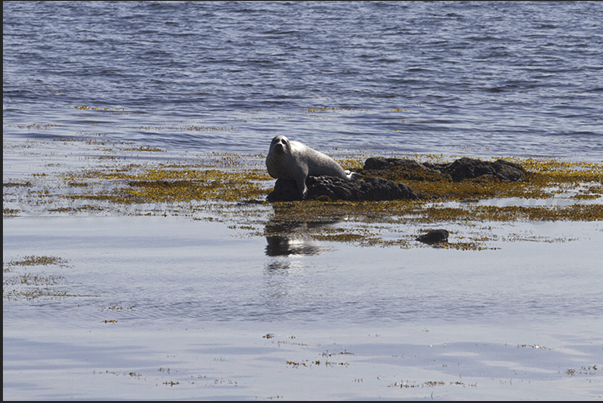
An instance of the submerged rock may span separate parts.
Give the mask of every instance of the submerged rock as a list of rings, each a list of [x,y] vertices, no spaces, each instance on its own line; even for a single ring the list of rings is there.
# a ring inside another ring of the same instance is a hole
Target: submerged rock
[[[444,229],[436,229],[438,230],[433,230],[426,233],[416,238],[416,240],[427,244],[447,243],[448,241],[449,232]]]

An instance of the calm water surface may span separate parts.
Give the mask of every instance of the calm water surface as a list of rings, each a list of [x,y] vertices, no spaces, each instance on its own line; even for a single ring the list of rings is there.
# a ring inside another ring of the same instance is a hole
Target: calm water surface
[[[3,328],[3,394],[8,400],[125,399],[297,399],[511,399],[600,399],[603,394],[601,222],[445,223],[457,241],[480,230],[494,238],[492,251],[460,251],[428,248],[366,247],[306,240],[302,229],[292,228],[291,239],[267,239],[259,223],[253,236],[230,228],[229,223],[197,221],[187,216],[133,217],[120,214],[50,213],[51,205],[30,205],[17,217],[3,216],[4,263],[30,256],[58,256],[66,265],[32,266],[7,265],[4,275]],[[3,2],[3,182],[18,176],[25,182],[42,169],[67,171],[88,164],[112,164],[128,147],[112,147],[93,155],[97,143],[126,142],[165,149],[167,156],[203,156],[210,152],[266,153],[272,137],[281,133],[327,152],[381,154],[431,153],[476,156],[542,156],[601,162],[603,154],[603,2],[32,2]],[[66,297],[6,298],[7,291],[45,288]],[[393,227],[391,237],[410,236],[424,227]],[[271,206],[263,207],[268,227]],[[347,364],[327,367],[326,360]]]
[[[475,155],[535,155],[600,160],[603,153],[603,5],[599,2],[268,2],[130,2],[4,2],[3,7],[3,128],[5,137],[35,138],[78,137],[92,134],[175,150],[265,152],[272,136],[282,133],[318,148],[336,147],[340,150],[403,153],[409,152]],[[109,110],[77,109],[84,106]]]
[[[184,150],[265,152],[272,136],[283,133],[318,147],[343,151],[447,153],[495,155],[539,155],[600,161],[603,154],[603,99],[603,7],[600,2],[538,3],[297,2],[5,2],[4,9],[3,127],[5,139],[104,138],[160,147],[184,156]],[[171,242],[193,242],[191,264],[215,268],[190,284],[207,284],[208,290],[181,289],[191,267],[187,261],[169,292],[166,280],[175,266],[159,260],[144,261],[140,271],[168,270],[140,284],[140,294],[128,288],[137,281],[113,277],[139,305],[147,298],[152,307],[161,293],[172,302],[158,305],[169,316],[212,319],[227,318],[272,319],[299,315],[300,320],[349,318],[362,322],[369,319],[482,318],[516,313],[545,315],[591,315],[599,311],[598,288],[593,289],[590,254],[582,252],[576,267],[566,261],[558,267],[532,257],[532,249],[513,266],[505,262],[503,273],[512,296],[483,288],[500,285],[501,279],[481,277],[490,253],[462,254],[453,276],[443,267],[424,277],[424,267],[410,264],[415,272],[407,273],[399,260],[423,253],[440,261],[431,251],[378,251],[381,260],[360,263],[367,251],[323,253],[322,245],[296,246],[318,250],[301,260],[276,256],[262,238],[254,249],[264,292],[249,286],[257,277],[248,278],[250,253],[234,253],[235,262],[227,260],[229,245],[222,248],[214,260],[204,261],[214,238],[200,242],[201,230],[180,241],[181,230],[151,242],[138,225],[129,238],[111,226],[108,238],[87,240],[80,249],[87,250],[98,243],[110,251],[126,244],[113,268],[124,264],[126,250],[134,261],[148,255],[147,243],[156,245],[160,257],[172,256]],[[522,291],[514,284],[527,262],[548,274],[544,289]],[[31,254],[58,237],[53,223],[35,248],[29,233],[11,253]],[[586,276],[564,290],[564,272],[577,268]],[[76,239],[84,239],[89,221],[76,230]],[[14,159],[6,158],[5,171],[14,172]],[[216,300],[211,289],[220,288],[225,300]],[[20,241],[14,235],[4,240],[4,247]],[[54,245],[47,253],[59,253],[61,245]],[[50,152],[61,155],[59,141]],[[134,279],[142,276],[131,267]],[[210,295],[207,301],[194,295]]]

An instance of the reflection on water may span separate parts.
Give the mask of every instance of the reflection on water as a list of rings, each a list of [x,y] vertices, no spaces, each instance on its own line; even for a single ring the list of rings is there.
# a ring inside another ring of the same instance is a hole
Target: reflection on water
[[[295,223],[266,225],[265,234],[274,234],[272,235],[266,235],[267,244],[266,249],[266,255],[271,256],[309,255],[317,255],[323,252],[325,248],[304,237],[309,231],[311,227],[308,223],[300,222]]]
[[[286,221],[286,213],[275,208],[274,214],[270,221],[266,226],[264,232],[267,243],[265,250],[266,256],[277,257],[284,257],[305,256],[320,255],[331,248],[320,245],[310,239],[310,235],[314,233],[320,232],[322,228],[339,222],[340,220],[315,221],[311,222],[303,221]],[[287,259],[273,259],[267,266],[270,271],[276,270],[289,269],[291,266],[291,261]]]
[[[266,224],[265,233],[267,244],[265,251],[267,256],[278,257],[308,256],[321,254],[330,248],[319,245],[309,239],[307,235],[312,232],[329,223],[320,224],[303,222],[294,222],[285,224],[279,223]],[[272,259],[267,265],[268,272],[280,271],[284,269],[290,269],[292,264],[290,259]]]
[[[283,313],[289,311],[303,308],[309,295],[312,295],[312,285],[315,281],[313,276],[306,270],[310,267],[298,257],[290,256],[278,256],[270,259],[271,261],[266,264],[264,272],[264,289],[262,293],[265,306],[272,306],[272,311]]]

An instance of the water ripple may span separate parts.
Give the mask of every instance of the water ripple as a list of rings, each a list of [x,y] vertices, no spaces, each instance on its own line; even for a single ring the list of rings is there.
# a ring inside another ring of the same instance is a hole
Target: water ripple
[[[236,115],[248,123],[234,136],[223,136],[216,142],[199,142],[188,132],[153,133],[151,138],[132,131],[116,116],[111,122],[115,139],[208,151],[263,151],[270,137],[277,131],[313,144],[353,144],[361,149],[403,152],[450,153],[459,148],[470,148],[485,138],[492,154],[528,154],[599,159],[603,144],[603,132],[598,116],[603,115],[600,49],[603,44],[603,23],[596,16],[603,12],[600,3],[409,3],[228,3],[24,3],[7,3],[4,14],[3,73],[4,125],[31,123],[42,115],[48,122],[81,118],[74,105],[108,106],[146,112],[136,117],[140,126],[198,122],[209,115],[212,124],[225,125]],[[358,113],[324,126],[311,123],[316,118],[342,118],[343,113],[299,114],[294,121],[281,119],[293,111],[318,107],[354,107],[370,111],[370,119]],[[246,110],[260,110],[277,118],[258,120]],[[394,127],[390,110],[407,109],[413,117],[400,114]],[[573,141],[562,145],[550,140],[559,136]],[[491,134],[506,131],[504,140]],[[23,134],[5,128],[5,135]]]

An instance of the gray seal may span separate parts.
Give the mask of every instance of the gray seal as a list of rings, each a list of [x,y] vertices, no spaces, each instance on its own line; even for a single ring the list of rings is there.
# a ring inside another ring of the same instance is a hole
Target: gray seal
[[[308,176],[328,176],[337,177],[348,180],[352,180],[356,178],[356,174],[349,171],[344,171],[341,166],[330,157],[309,147],[298,141],[291,141],[282,134],[273,138],[270,147],[266,160],[266,164],[268,172],[273,178],[291,180],[295,180],[303,200],[307,192],[306,180]]]

